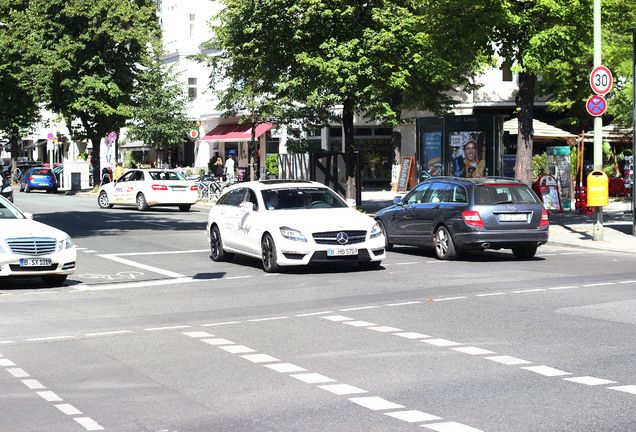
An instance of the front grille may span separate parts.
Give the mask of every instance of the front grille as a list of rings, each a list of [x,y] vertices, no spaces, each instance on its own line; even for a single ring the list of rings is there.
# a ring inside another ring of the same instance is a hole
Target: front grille
[[[56,251],[56,240],[53,238],[16,238],[12,239],[7,239],[7,243],[12,253],[20,255],[36,256],[52,254]]]
[[[53,264],[49,266],[38,266],[22,267],[19,265],[14,265],[12,264],[9,266],[12,272],[48,272],[53,271],[58,269],[58,264]]]
[[[359,243],[364,242],[366,238],[366,231],[358,230],[352,230],[350,231],[345,230],[341,231],[333,231],[325,232],[313,233],[313,237],[314,241],[318,244],[329,245],[345,245]],[[338,234],[344,232],[348,237],[348,241],[345,243],[338,243],[337,238]]]

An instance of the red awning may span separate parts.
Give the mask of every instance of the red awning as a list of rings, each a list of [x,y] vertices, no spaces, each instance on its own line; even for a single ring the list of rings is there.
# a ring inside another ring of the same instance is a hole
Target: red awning
[[[238,124],[220,125],[216,127],[204,136],[199,140],[228,142],[233,141],[251,141],[251,124],[247,123],[243,124]],[[272,123],[261,123],[256,126],[255,131],[255,138],[259,137],[272,127]]]

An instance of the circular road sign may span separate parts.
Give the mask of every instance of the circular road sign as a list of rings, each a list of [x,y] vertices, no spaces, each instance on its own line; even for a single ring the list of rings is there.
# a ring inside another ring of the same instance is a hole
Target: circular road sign
[[[113,142],[117,139],[117,137],[116,133],[112,132],[110,134],[109,132],[108,139]]]
[[[590,85],[594,93],[600,95],[604,95],[609,92],[611,88],[613,83],[613,79],[612,75],[610,71],[607,67],[603,66],[595,67],[590,75]]]
[[[593,96],[588,99],[586,104],[586,108],[589,114],[593,116],[600,116],[604,113],[607,108],[607,104],[605,99],[601,96]]]
[[[54,138],[54,134],[50,132],[49,132],[47,136],[48,141],[49,140],[53,140]]]

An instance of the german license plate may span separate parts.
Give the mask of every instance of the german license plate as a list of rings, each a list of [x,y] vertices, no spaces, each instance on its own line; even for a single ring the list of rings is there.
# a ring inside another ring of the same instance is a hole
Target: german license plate
[[[29,259],[21,259],[20,266],[23,267],[51,266],[51,259],[49,258],[42,258],[34,259],[36,258],[31,258]]]
[[[336,248],[334,249],[328,249],[327,252],[327,256],[346,256],[357,255],[358,253],[358,249],[356,248]]]
[[[504,214],[499,214],[499,221],[505,222],[514,221],[523,221],[523,222],[527,221],[527,214],[522,213],[518,214],[514,214],[502,213]]]
[[[174,191],[185,191],[186,189],[186,187],[182,186],[173,186],[172,189]]]

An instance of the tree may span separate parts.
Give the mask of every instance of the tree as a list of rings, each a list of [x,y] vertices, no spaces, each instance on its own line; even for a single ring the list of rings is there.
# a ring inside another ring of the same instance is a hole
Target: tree
[[[40,119],[35,86],[28,72],[28,66],[25,62],[22,54],[26,49],[24,35],[25,29],[20,26],[21,17],[26,7],[26,0],[0,0],[0,89],[0,134],[6,136],[11,144],[12,171],[15,171],[19,148],[18,144],[23,134],[34,127]]]
[[[133,98],[138,84],[137,79],[141,65],[152,37],[158,36],[157,7],[155,0],[30,0],[23,25],[31,30],[26,42],[31,49],[26,53],[27,61],[32,65],[32,73],[39,84],[45,97],[48,108],[64,116],[68,124],[79,118],[83,127],[83,134],[93,143],[94,184],[99,184],[100,174],[100,142],[109,132],[118,131],[132,115]]]
[[[471,77],[487,57],[490,48],[489,37],[497,9],[497,1],[476,2],[467,0],[382,1],[376,0],[364,2],[345,0],[270,0],[258,1],[226,0],[227,7],[220,13],[215,31],[216,39],[208,46],[220,49],[220,53],[210,58],[218,79],[213,85],[220,83],[228,87],[214,87],[220,90],[221,100],[219,107],[228,111],[245,109],[245,95],[254,94],[262,104],[270,107],[283,122],[299,118],[314,126],[339,121],[343,123],[347,188],[347,198],[354,197],[354,158],[353,119],[356,114],[391,124],[403,121],[401,114],[403,110],[415,108],[441,113],[447,111],[454,103],[451,91],[474,89]]]
[[[140,140],[149,145],[159,149],[168,151],[177,149],[184,140],[188,131],[192,126],[192,121],[187,118],[187,101],[183,85],[177,81],[177,76],[174,71],[174,65],[169,66],[160,59],[162,52],[160,42],[156,40],[153,44],[153,52],[144,59],[145,68],[139,76],[139,85],[133,100],[134,104],[133,111],[134,120],[129,123],[128,133],[133,139]]]
[[[549,96],[548,110],[562,113],[566,116],[559,124],[571,126],[574,132],[591,129],[593,125],[593,117],[588,114],[585,108],[585,102],[592,94],[589,83],[589,76],[594,66],[593,61],[592,24],[583,26],[579,30],[584,33],[584,37],[580,37],[577,43],[577,54],[561,59],[554,59],[546,65],[542,77],[537,84],[537,94]],[[633,82],[632,43],[632,34],[625,32],[626,28],[636,25],[636,3],[619,0],[602,0],[602,63],[610,69],[614,77],[614,86],[607,96],[608,102],[608,112],[605,117],[624,126],[630,126],[632,122],[632,88]]]

